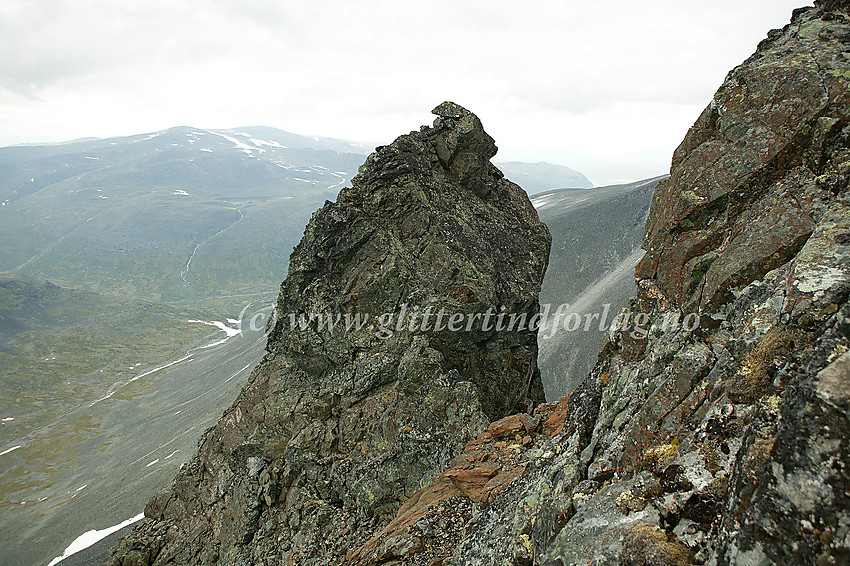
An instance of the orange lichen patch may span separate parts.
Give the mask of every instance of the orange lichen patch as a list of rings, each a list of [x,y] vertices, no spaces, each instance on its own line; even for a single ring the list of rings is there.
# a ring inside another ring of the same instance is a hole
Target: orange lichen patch
[[[499,465],[495,462],[483,462],[469,469],[454,467],[443,474],[450,480],[459,491],[470,499],[476,502],[481,502],[486,500],[486,487],[491,478],[495,477],[499,472]]]

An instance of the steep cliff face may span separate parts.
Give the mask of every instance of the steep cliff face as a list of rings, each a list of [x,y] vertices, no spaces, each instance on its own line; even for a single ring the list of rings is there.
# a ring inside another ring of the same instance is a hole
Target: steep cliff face
[[[674,155],[670,178],[657,187],[643,245],[648,253],[637,269],[637,297],[621,315],[629,321],[609,333],[598,362],[582,384],[562,400],[499,419],[524,399],[538,399],[534,343],[529,333],[453,334],[405,329],[379,342],[367,331],[337,335],[319,330],[293,333],[285,323],[288,309],[396,312],[402,303],[446,305],[461,312],[505,304],[520,312],[533,313],[549,240],[526,201],[486,163],[495,149],[475,118],[453,104],[440,106],[435,127],[403,137],[371,157],[354,186],[313,218],[284,285],[269,354],[231,410],[204,438],[199,455],[167,491],[147,507],[148,519],[115,554],[113,564],[185,563],[284,564],[532,565],[846,564],[850,559],[850,163],[850,4],[843,0],[795,11],[789,26],[771,32],[755,54],[731,74]],[[476,433],[459,454],[452,448]]]
[[[538,333],[539,354],[538,361],[548,400],[556,400],[574,390],[583,380],[596,363],[604,330],[597,324],[568,331],[560,324],[557,332],[552,328],[557,310],[562,304],[569,304],[571,311],[585,316],[592,313],[607,314],[603,328],[634,295],[634,269],[644,252],[640,248],[654,190],[662,178],[656,178],[629,184],[595,188],[591,190],[567,189],[535,195],[532,200],[542,220],[550,229],[552,244],[549,265],[540,294],[541,308],[551,304],[550,317]]]
[[[647,254],[637,269],[637,297],[623,314],[630,322],[611,333],[592,372],[574,392],[557,403],[499,420],[469,444],[448,470],[407,501],[391,525],[347,556],[350,564],[533,565],[848,564],[850,555],[850,190],[850,2],[844,0],[796,10],[788,27],[772,31],[753,56],[732,72],[674,155],[670,179],[657,187],[644,241]]]
[[[390,520],[404,500],[446,468],[467,441],[519,406],[524,411],[543,400],[535,332],[528,326],[538,309],[538,296],[551,240],[524,192],[489,163],[497,148],[476,116],[452,102],[437,106],[435,125],[400,137],[370,156],[349,188],[314,214],[291,258],[288,278],[283,282],[265,357],[232,407],[201,439],[199,452],[169,487],[147,504],[145,521],[113,551],[112,564],[338,564],[349,549],[359,546]],[[502,312],[516,316],[514,327],[498,323]]]
[[[833,10],[820,3],[825,17],[815,17],[801,9],[796,13],[793,29],[773,30],[752,57],[732,72],[674,154],[670,180],[655,193],[644,245],[647,253],[637,270],[637,278],[652,280],[660,291],[687,310],[711,309],[730,300],[730,293],[791,260],[808,240],[825,210],[824,190],[837,191],[837,177],[846,173],[841,146],[850,105],[850,76],[845,76],[848,33],[840,1]]]

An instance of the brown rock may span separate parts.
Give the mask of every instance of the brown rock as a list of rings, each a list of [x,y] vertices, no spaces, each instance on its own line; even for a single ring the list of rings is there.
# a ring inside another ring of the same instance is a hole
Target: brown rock
[[[499,466],[493,462],[482,462],[481,464],[470,469],[466,469],[454,468],[449,470],[444,474],[455,486],[463,494],[476,502],[485,501],[488,492],[487,485],[491,478],[497,475],[499,471]]]
[[[631,529],[627,534],[623,542],[623,550],[619,559],[619,566],[692,566],[694,562],[693,557],[685,546],[674,540],[669,540],[667,534],[655,525],[645,524],[640,524]]]
[[[806,181],[795,168],[807,166],[820,145],[827,141],[840,123],[846,123],[847,84],[839,42],[819,41],[818,25],[809,25],[794,41],[799,45],[760,49],[758,64],[746,64],[734,69],[674,154],[670,179],[658,185],[653,201],[643,246],[648,252],[637,267],[636,277],[651,279],[668,298],[689,310],[716,307],[730,290],[744,286],[790,259],[801,248],[815,226],[809,212],[800,207],[809,200],[807,193],[813,191],[814,177]],[[844,26],[837,25],[835,33],[843,33]]]
[[[542,428],[545,435],[550,438],[560,433],[564,428],[569,412],[569,402],[570,396],[568,395],[559,400],[554,409],[546,419],[543,424]]]
[[[494,439],[499,439],[504,437],[528,434],[536,432],[539,423],[536,419],[524,413],[508,416],[491,424],[486,433]]]

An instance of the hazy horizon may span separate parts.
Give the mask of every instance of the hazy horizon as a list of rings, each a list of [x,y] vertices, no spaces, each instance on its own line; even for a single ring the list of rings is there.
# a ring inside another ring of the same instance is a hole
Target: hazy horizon
[[[692,6],[667,0],[639,3],[627,0],[598,3],[546,2],[526,10],[507,2],[436,2],[425,6],[375,2],[359,4],[329,1],[307,5],[207,2],[184,5],[157,0],[141,5],[127,0],[97,1],[82,8],[69,0],[49,0],[35,4],[21,0],[8,0],[0,10],[0,56],[0,146],[134,135],[184,124],[206,129],[227,129],[255,123],[301,134],[381,144],[431,121],[430,108],[450,99],[477,113],[500,148],[497,160],[555,163],[577,169],[598,186],[641,179],[668,172],[671,154],[730,70],[749,56],[771,28],[785,26],[798,2],[780,0],[723,1]]]

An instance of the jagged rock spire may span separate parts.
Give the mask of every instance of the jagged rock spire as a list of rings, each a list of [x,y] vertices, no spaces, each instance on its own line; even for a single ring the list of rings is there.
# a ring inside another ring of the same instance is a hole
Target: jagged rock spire
[[[437,107],[435,125],[404,135],[370,155],[349,187],[313,215],[294,253],[277,302],[278,319],[268,338],[267,354],[234,404],[202,440],[198,453],[171,486],[149,503],[145,520],[114,554],[113,564],[208,564],[337,564],[348,551],[386,524],[408,496],[442,470],[467,442],[494,420],[543,401],[533,317],[538,313],[538,295],[548,259],[550,236],[521,188],[505,179],[489,161],[497,149],[476,115],[448,101]]]

